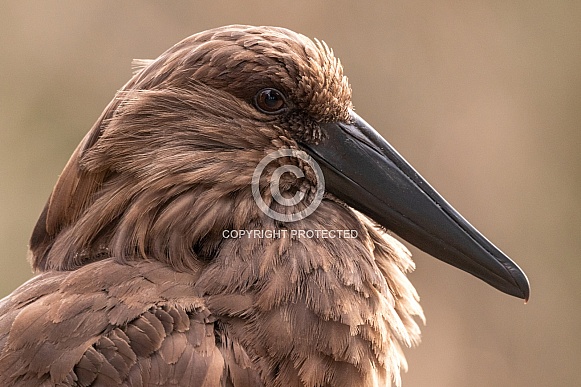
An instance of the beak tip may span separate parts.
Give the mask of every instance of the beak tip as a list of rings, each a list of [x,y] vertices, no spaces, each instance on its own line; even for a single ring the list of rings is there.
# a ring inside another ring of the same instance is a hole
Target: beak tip
[[[527,304],[529,300],[530,296],[530,290],[527,288],[523,290],[521,290],[521,294],[518,297],[524,300],[524,304]]]
[[[522,270],[519,269],[519,272],[515,273],[517,275],[513,275],[514,282],[513,289],[514,289],[511,294],[521,299],[523,299],[525,304],[528,303],[530,296],[530,285],[528,279]]]
[[[523,295],[524,303],[527,304],[529,300],[530,296],[530,287],[527,280],[527,285],[525,289],[523,291]]]

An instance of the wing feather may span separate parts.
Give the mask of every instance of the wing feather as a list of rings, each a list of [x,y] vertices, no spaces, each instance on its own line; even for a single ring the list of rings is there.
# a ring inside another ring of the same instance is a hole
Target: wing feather
[[[215,319],[208,310],[203,299],[195,296],[193,285],[196,281],[196,274],[177,273],[164,264],[157,262],[145,262],[121,264],[108,259],[93,263],[71,272],[48,272],[37,276],[0,302],[0,385],[47,386],[59,385],[68,386],[118,385],[145,386],[204,386],[208,387],[232,385],[229,370],[237,370],[236,357],[215,338]],[[253,385],[236,383],[236,387]]]

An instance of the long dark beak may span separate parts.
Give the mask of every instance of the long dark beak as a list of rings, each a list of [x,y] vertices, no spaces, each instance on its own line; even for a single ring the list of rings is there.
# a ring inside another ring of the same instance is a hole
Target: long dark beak
[[[358,115],[352,112],[352,123],[330,123],[322,125],[327,136],[317,145],[301,145],[319,164],[323,172],[327,190],[348,204],[427,253],[477,277],[503,292],[527,300],[530,290],[526,275],[513,261],[489,241],[469,223],[429,185],[397,151]]]

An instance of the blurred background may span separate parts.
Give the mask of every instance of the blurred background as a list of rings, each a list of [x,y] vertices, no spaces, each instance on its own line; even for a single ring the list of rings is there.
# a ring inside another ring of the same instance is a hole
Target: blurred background
[[[352,86],[356,111],[376,127],[463,215],[525,270],[533,287],[529,304],[503,294],[477,280],[414,249],[417,270],[411,276],[420,294],[427,319],[421,346],[406,351],[410,369],[403,377],[404,386],[574,386],[581,382],[581,1],[312,1],[171,1],[2,1],[0,10],[0,297],[8,294],[32,275],[26,257],[28,237],[67,158],[116,92],[130,78],[132,58],[153,58],[186,36],[213,27],[234,23],[279,25],[326,41],[341,59]]]

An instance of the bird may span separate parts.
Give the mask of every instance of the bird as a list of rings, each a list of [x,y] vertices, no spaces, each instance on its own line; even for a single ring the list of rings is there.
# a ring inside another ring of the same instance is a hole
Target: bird
[[[407,365],[402,348],[419,344],[423,313],[416,290],[406,275],[415,268],[409,250],[393,235],[513,296],[527,300],[530,292],[527,277],[519,267],[454,210],[396,150],[353,109],[351,86],[341,63],[326,43],[280,27],[229,25],[197,33],[174,45],[154,60],[136,60],[134,75],[116,94],[70,157],[33,229],[28,254],[35,276],[0,301],[0,385],[7,386],[361,386],[399,386]]]

